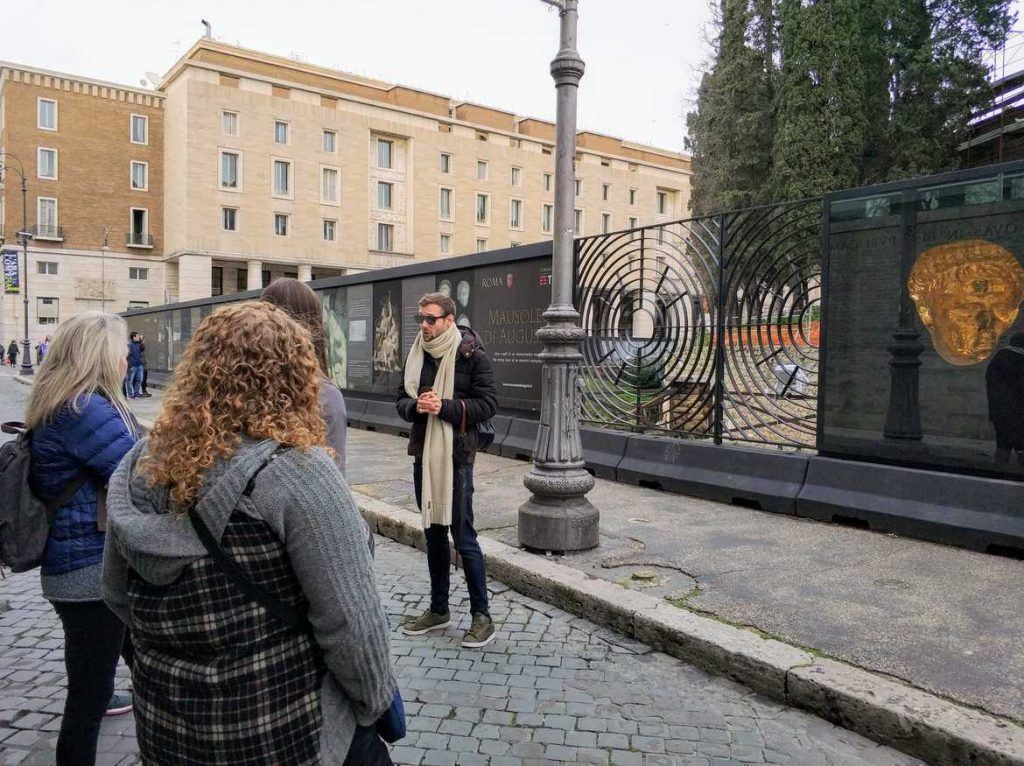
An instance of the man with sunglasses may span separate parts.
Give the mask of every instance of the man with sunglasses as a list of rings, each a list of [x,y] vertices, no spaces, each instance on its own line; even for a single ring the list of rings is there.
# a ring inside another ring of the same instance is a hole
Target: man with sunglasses
[[[428,567],[431,583],[431,604],[427,612],[401,626],[405,635],[422,635],[451,625],[449,606],[450,568],[449,528],[465,573],[470,599],[472,621],[461,642],[465,648],[480,648],[492,642],[496,634],[489,612],[484,559],[473,523],[473,466],[478,443],[478,424],[491,418],[496,413],[497,403],[492,366],[475,331],[455,325],[455,304],[450,296],[434,292],[421,297],[415,318],[421,329],[407,357],[397,396],[398,415],[411,423],[408,454],[414,457],[414,485],[426,535]]]

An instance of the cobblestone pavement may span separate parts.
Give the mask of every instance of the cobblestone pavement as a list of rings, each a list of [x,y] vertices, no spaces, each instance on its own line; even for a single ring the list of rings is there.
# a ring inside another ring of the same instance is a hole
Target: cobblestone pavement
[[[468,622],[468,596],[461,582],[451,602],[460,622],[437,635],[409,639],[396,631],[402,619],[427,607],[429,587],[422,553],[378,537],[376,560],[379,585],[395,631],[392,645],[409,718],[409,736],[392,751],[396,764],[522,766],[530,764],[572,763],[652,766],[766,763],[840,766],[902,766],[920,762],[800,712],[771,702],[734,683],[711,676],[584,620],[494,584],[491,610],[500,627],[499,639],[481,651],[462,650],[457,643]],[[37,572],[11,576],[0,583],[0,765],[51,764],[64,693],[61,631],[55,614],[39,593]],[[137,764],[132,716],[105,719],[100,740],[100,766]]]

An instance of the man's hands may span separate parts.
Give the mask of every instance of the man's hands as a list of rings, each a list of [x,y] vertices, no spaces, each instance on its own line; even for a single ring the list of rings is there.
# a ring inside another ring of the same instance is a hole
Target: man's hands
[[[438,416],[441,410],[442,401],[434,391],[429,390],[420,394],[417,399],[416,408],[417,413]]]

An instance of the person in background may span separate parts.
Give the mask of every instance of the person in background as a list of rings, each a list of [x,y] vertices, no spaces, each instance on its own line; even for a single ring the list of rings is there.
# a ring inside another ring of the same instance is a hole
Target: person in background
[[[323,316],[320,301],[313,289],[301,281],[291,278],[280,278],[273,281],[261,294],[262,299],[283,309],[310,333],[320,367],[320,382],[318,396],[327,428],[327,442],[335,450],[335,461],[344,474],[347,436],[347,412],[343,395],[327,374],[328,367]]]
[[[144,763],[321,764],[352,766],[390,766],[392,761],[374,726],[392,704],[396,687],[390,656],[388,621],[377,592],[363,520],[329,451],[318,400],[320,365],[310,334],[284,311],[264,301],[252,301],[221,307],[203,320],[183,354],[151,434],[127,455],[113,478],[109,495],[110,540],[104,563],[104,597],[112,609],[132,626],[136,653],[133,671],[138,743]]]
[[[140,346],[138,332],[130,332],[127,353],[127,362],[128,368],[126,373],[124,386],[127,398],[141,398],[141,383],[143,371],[142,360],[142,354]]]
[[[1011,336],[1009,344],[996,352],[989,363],[986,372],[986,388],[990,420],[993,425],[996,445],[994,460],[999,466],[1006,466],[1016,451],[1018,467],[1024,468],[1024,333],[1018,332]]]
[[[7,349],[7,357],[9,365],[12,367],[16,366],[19,354],[19,350],[16,341],[12,340]]]
[[[461,642],[464,648],[481,648],[494,640],[496,634],[488,607],[485,562],[473,523],[473,466],[478,444],[477,424],[492,418],[498,408],[492,366],[475,331],[457,326],[455,320],[456,304],[450,296],[439,292],[422,296],[416,320],[421,329],[407,356],[402,381],[398,388],[396,405],[399,416],[411,423],[408,454],[414,457],[414,485],[426,538],[428,567],[431,585],[431,606],[421,615],[402,625],[405,635],[420,635],[449,626],[450,566],[449,530],[461,558],[469,592],[472,621]]]
[[[146,354],[145,340],[143,334],[139,333],[138,338],[141,355],[142,369],[141,396],[144,398],[150,398],[153,396],[148,391],[148,366]]]
[[[56,749],[57,766],[88,766],[94,763],[102,715],[131,711],[130,695],[112,695],[119,654],[131,666],[131,644],[122,621],[101,601],[101,569],[105,539],[105,512],[101,495],[116,466],[136,441],[140,431],[124,397],[122,385],[126,368],[124,352],[125,322],[118,316],[91,310],[64,322],[57,331],[45,365],[38,370],[27,404],[26,425],[33,430],[29,486],[38,499],[49,502],[75,489],[57,511],[50,528],[41,570],[42,593],[55,609],[63,627],[67,693]]]

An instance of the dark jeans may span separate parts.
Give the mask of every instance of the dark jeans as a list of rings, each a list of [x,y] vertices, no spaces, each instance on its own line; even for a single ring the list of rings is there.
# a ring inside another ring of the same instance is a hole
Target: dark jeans
[[[451,532],[455,547],[462,562],[470,598],[470,607],[473,614],[489,615],[485,563],[473,524],[473,465],[454,464],[453,500]],[[425,530],[428,565],[431,582],[431,610],[438,615],[449,612],[450,574],[450,549],[448,541],[448,526],[434,524]],[[422,463],[418,459],[414,464],[414,481],[417,504],[421,503],[422,477]]]
[[[148,367],[143,366],[142,381],[141,387],[142,389],[142,393],[144,394],[148,393]]]
[[[377,734],[373,727],[357,726],[352,743],[342,766],[392,766],[393,764],[387,747]]]
[[[123,656],[127,665],[132,666],[132,646],[123,622],[101,601],[84,602],[52,602],[61,621],[65,637],[64,651],[67,680],[67,695],[56,750],[56,766],[88,766],[94,764],[101,721],[113,691],[115,672],[119,656]]]

